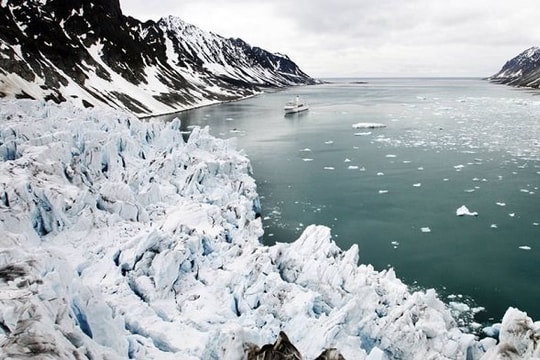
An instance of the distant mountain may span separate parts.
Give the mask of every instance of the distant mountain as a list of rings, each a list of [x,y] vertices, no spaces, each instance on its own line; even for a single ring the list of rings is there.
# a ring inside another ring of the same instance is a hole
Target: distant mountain
[[[489,80],[494,82],[506,84],[515,86],[530,87],[536,88],[540,87],[540,47],[531,47],[507,62],[498,73],[490,77]]]
[[[12,0],[0,2],[0,19],[2,26],[0,33],[0,96],[10,96],[61,101],[68,99],[85,106],[104,104],[131,112],[139,116],[172,112],[203,105],[242,98],[260,92],[261,88],[308,84],[316,82],[287,57],[254,47],[239,39],[228,39],[200,29],[172,16],[156,22],[152,21],[143,22],[123,15],[118,0]]]

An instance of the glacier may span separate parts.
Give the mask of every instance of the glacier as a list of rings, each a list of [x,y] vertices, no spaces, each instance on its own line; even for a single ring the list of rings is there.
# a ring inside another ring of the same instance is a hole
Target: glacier
[[[106,108],[81,109],[67,103],[0,99],[0,297],[0,358],[37,357],[47,359],[245,359],[250,348],[272,342],[283,332],[306,359],[314,358],[327,349],[336,349],[347,359],[515,359],[540,357],[540,325],[518,309],[509,308],[501,322],[483,330],[489,336],[482,339],[463,330],[455,316],[456,307],[444,303],[433,289],[413,291],[390,269],[376,271],[371,265],[359,264],[359,248],[355,245],[346,251],[336,246],[329,228],[310,224],[296,241],[266,246],[259,241],[263,233],[260,203],[248,156],[236,147],[234,139],[223,140],[209,135],[209,128],[194,128],[187,141],[182,135],[180,119],[165,123]]]

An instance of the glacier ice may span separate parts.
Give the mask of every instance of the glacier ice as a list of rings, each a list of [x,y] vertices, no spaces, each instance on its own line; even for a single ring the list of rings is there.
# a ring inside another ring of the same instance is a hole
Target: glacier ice
[[[213,138],[207,128],[194,128],[188,141],[183,141],[179,119],[168,123],[140,120],[127,114],[105,109],[85,109],[36,101],[0,99],[0,155],[0,357],[45,356],[66,359],[93,358],[122,359],[242,359],[246,344],[269,344],[283,331],[306,358],[314,358],[327,349],[337,349],[347,359],[494,359],[512,346],[520,354],[539,356],[536,343],[539,326],[519,310],[509,309],[500,328],[500,344],[491,339],[481,340],[460,330],[449,308],[433,290],[411,291],[391,269],[376,272],[371,265],[359,264],[359,247],[342,250],[334,243],[329,227],[309,225],[295,242],[264,246],[258,242],[263,233],[260,205],[248,158],[236,149],[234,141]]]

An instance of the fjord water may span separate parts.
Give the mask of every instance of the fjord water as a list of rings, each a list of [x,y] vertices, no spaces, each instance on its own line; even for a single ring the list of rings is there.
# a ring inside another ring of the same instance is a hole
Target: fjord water
[[[536,319],[540,319],[540,154],[540,99],[534,91],[511,88],[476,79],[369,79],[364,83],[353,80],[339,80],[323,85],[300,87],[264,94],[250,99],[192,110],[178,115],[186,128],[197,125],[210,125],[213,136],[235,138],[251,160],[262,203],[266,244],[294,241],[308,224],[321,224],[331,227],[334,239],[344,250],[358,243],[361,262],[372,264],[377,271],[391,266],[407,285],[436,288],[442,297],[459,301],[470,300],[486,309],[475,318],[480,322],[499,321],[508,306],[518,307]],[[297,94],[310,104],[309,112],[284,117],[282,106]],[[355,129],[352,125],[360,122],[383,123],[385,128]],[[456,216],[456,210],[463,205],[479,216]]]

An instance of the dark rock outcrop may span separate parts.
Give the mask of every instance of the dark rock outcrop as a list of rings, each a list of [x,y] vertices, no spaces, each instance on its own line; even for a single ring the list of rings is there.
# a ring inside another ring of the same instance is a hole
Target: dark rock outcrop
[[[247,360],[301,360],[303,359],[299,351],[291,342],[286,334],[282,330],[273,344],[266,344],[259,348],[257,345],[251,344],[247,344],[246,355]],[[334,347],[330,349],[326,349],[314,360],[346,360]]]

